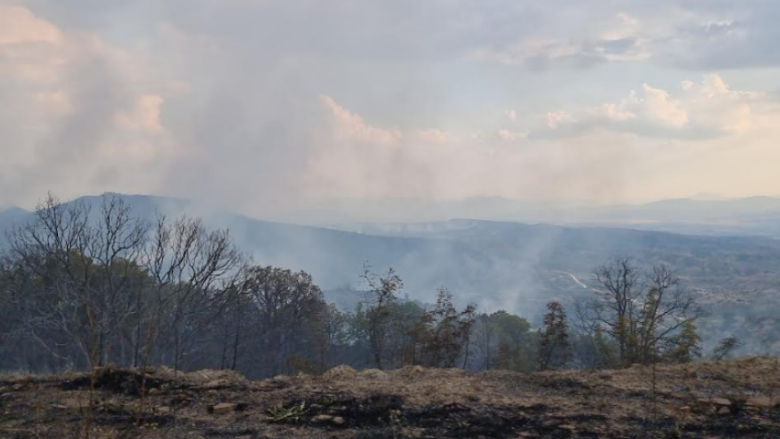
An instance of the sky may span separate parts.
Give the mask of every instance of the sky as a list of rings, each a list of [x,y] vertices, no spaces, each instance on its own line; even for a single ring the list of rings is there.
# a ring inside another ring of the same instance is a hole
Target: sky
[[[30,206],[50,191],[64,198],[107,191],[175,196],[228,205],[259,216],[339,198],[447,200],[484,196],[555,202],[575,200],[614,204],[682,197],[704,192],[729,197],[780,194],[780,2],[773,0],[127,0],[0,0],[0,205]]]

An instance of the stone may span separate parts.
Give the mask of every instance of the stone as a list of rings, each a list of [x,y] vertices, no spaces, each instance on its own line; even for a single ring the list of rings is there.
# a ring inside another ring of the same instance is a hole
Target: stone
[[[213,406],[209,407],[208,412],[214,414],[224,414],[232,412],[236,410],[238,404],[226,403],[220,403]]]
[[[717,414],[721,416],[727,416],[731,415],[731,411],[728,407],[724,406],[723,406],[718,409]]]
[[[685,413],[690,413],[692,410],[690,406],[684,406],[679,409],[679,411]]]
[[[718,407],[729,407],[733,404],[730,400],[723,398],[714,398],[708,399],[704,398],[698,400],[699,404],[706,405],[710,405]]]
[[[213,389],[226,386],[228,384],[226,380],[221,379],[218,379],[210,381],[203,385],[203,388],[208,389]]]
[[[312,422],[317,423],[323,423],[330,422],[334,419],[333,416],[322,414],[320,415],[315,416],[312,418]]]
[[[729,407],[733,404],[730,400],[723,398],[713,398],[710,400],[711,404],[722,407]]]
[[[332,422],[334,425],[339,426],[344,426],[346,423],[345,419],[337,416],[338,417],[333,417]]]
[[[769,397],[763,396],[750,397],[746,402],[745,405],[749,407],[760,408],[773,408],[773,406],[780,404],[780,401],[776,401],[773,405],[773,401]]]
[[[56,408],[79,409],[86,406],[90,403],[87,401],[82,401],[76,398],[68,398],[57,401],[59,402],[53,406]]]

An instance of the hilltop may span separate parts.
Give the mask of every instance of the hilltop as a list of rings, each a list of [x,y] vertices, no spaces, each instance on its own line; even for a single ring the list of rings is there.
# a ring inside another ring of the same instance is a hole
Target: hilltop
[[[304,375],[251,382],[233,372],[207,371],[178,374],[178,378],[168,369],[155,370],[148,375],[141,426],[138,421],[140,375],[135,371],[106,368],[96,373],[96,407],[92,425],[94,438],[238,438],[242,439],[279,438],[432,438],[436,437],[491,438],[774,438],[780,436],[780,379],[777,360],[750,358],[727,362],[704,362],[673,366],[659,365],[654,377],[651,367],[634,366],[625,370],[584,372],[566,371],[525,374],[497,371],[474,373],[451,369],[425,369],[415,366],[388,372],[376,370],[357,371],[342,365],[319,376]],[[86,375],[39,377],[6,377],[0,380],[0,438],[75,438],[88,410],[90,378]]]

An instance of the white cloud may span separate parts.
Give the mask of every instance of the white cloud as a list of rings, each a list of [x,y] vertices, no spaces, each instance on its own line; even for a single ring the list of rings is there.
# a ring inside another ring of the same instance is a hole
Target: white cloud
[[[161,121],[160,107],[163,97],[152,92],[154,81],[148,80],[148,69],[143,55],[108,43],[98,35],[78,30],[65,30],[35,14],[25,7],[0,5],[0,92],[5,98],[4,111],[0,110],[0,152],[3,156],[0,166],[0,186],[4,195],[0,203],[18,203],[38,198],[48,190],[54,189],[64,197],[97,192],[96,187],[137,192],[153,191],[171,154]]]
[[[551,129],[555,129],[562,125],[574,123],[576,122],[576,119],[569,113],[565,111],[555,111],[549,112],[545,115],[546,126]]]
[[[385,196],[458,197],[478,194],[615,199],[626,196],[654,197],[707,190],[722,192],[727,183],[745,193],[780,184],[768,169],[777,156],[778,107],[769,94],[779,87],[775,70],[751,70],[757,66],[780,66],[777,48],[780,3],[755,0],[740,2],[693,0],[594,2],[506,2],[383,0],[371,2],[305,0],[282,2],[194,0],[119,2],[34,0],[23,6],[0,6],[0,177],[0,204],[33,201],[51,187],[66,196],[109,189],[219,199],[250,208],[322,196]],[[751,162],[762,169],[760,179],[724,178],[749,171]],[[605,168],[616,163],[626,174],[605,173]],[[721,187],[688,189],[704,182]],[[723,73],[704,77],[690,70]]]
[[[6,6],[0,5],[0,46],[5,45],[28,43],[40,43],[59,44],[61,40],[61,32],[57,27],[46,21],[38,18],[27,8],[20,6]]]
[[[450,141],[450,136],[447,132],[437,129],[429,129],[425,130],[422,130],[417,133],[418,138],[424,142],[428,143],[439,144],[445,144]]]
[[[517,132],[511,131],[505,128],[503,128],[497,132],[497,136],[503,141],[512,142],[522,139],[526,138],[528,134],[524,132]]]
[[[683,104],[678,100],[670,98],[669,94],[664,90],[654,88],[646,84],[642,84],[642,89],[644,93],[644,99],[637,99],[633,92],[629,101],[631,105],[641,108],[649,121],[677,128],[681,128],[688,124],[688,113],[682,108]]]
[[[330,113],[333,118],[333,135],[335,139],[361,142],[378,145],[389,146],[397,144],[403,135],[397,130],[388,130],[377,128],[367,124],[360,115],[352,112],[341,106],[331,96],[321,95],[320,100],[323,105]]]
[[[630,132],[639,135],[653,137],[692,138],[707,138],[745,133],[780,122],[780,105],[767,96],[760,93],[731,90],[721,77],[715,74],[708,74],[698,83],[687,80],[682,82],[677,93],[643,84],[641,92],[631,91],[626,98],[614,103],[606,103],[596,107],[582,109],[572,114],[563,110],[548,113],[545,117],[547,126],[534,134],[542,135],[556,132],[564,136],[578,136],[596,129]]]

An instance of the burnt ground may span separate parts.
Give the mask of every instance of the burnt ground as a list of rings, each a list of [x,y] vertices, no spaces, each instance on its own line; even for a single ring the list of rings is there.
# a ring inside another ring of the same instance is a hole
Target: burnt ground
[[[225,438],[248,439],[293,438],[663,438],[780,438],[780,378],[777,360],[751,358],[734,361],[658,367],[653,392],[652,370],[639,366],[617,371],[574,372],[567,371],[526,374],[495,371],[480,373],[410,367],[388,373],[376,370],[357,372],[342,365],[320,376],[281,377],[252,383],[231,372],[205,371],[175,375],[165,368],[148,373],[145,385],[138,371],[103,369],[95,376],[94,409],[89,415],[91,377],[84,375],[48,377],[14,376],[0,377],[0,438],[78,438],[89,420],[90,438]]]

